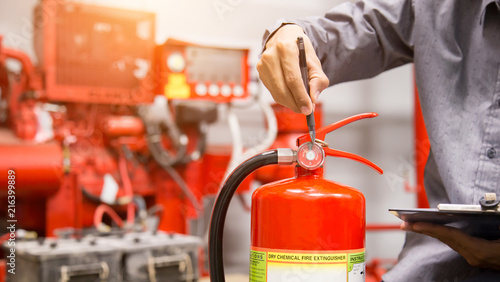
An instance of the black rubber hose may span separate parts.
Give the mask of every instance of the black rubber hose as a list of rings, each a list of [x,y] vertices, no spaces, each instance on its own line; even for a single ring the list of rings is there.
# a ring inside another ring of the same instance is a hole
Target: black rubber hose
[[[223,236],[225,220],[230,202],[235,192],[243,180],[250,174],[259,168],[267,165],[278,164],[278,155],[277,150],[270,150],[257,155],[245,161],[233,171],[224,184],[217,197],[213,210],[210,224],[209,239],[209,265],[211,282],[225,282],[225,278],[223,264]]]

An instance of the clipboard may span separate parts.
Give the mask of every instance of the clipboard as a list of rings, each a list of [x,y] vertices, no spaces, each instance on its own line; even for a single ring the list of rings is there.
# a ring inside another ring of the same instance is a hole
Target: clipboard
[[[427,209],[389,209],[390,212],[402,220],[409,222],[427,222],[437,224],[463,223],[476,222],[492,223],[500,225],[500,211],[479,211],[461,210],[457,209],[453,210],[442,210],[435,208],[429,208]]]
[[[469,207],[455,207],[458,205],[443,206],[439,205],[441,209],[436,208],[420,209],[389,209],[390,212],[402,220],[409,222],[426,222],[435,224],[448,225],[458,228],[470,235],[490,240],[500,239],[500,210],[481,210],[481,205],[471,208],[472,205],[465,205]]]

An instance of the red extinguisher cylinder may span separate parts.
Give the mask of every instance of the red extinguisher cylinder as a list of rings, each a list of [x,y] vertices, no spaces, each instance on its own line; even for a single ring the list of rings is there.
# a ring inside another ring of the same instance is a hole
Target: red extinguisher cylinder
[[[339,250],[362,249],[365,245],[365,199],[362,193],[355,189],[342,184],[327,180],[323,178],[323,168],[308,170],[301,167],[296,167],[297,178],[285,180],[266,185],[257,189],[252,196],[252,214],[251,233],[252,247],[260,248],[296,250]]]

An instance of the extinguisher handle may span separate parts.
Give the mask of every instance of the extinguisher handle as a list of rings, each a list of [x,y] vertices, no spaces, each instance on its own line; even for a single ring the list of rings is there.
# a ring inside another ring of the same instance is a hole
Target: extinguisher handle
[[[378,114],[373,112],[364,113],[352,116],[337,122],[321,128],[316,131],[316,138],[315,142],[326,144],[326,142],[320,142],[325,141],[326,135],[331,132],[344,126],[356,121],[367,118],[373,118],[378,116]],[[383,174],[383,170],[372,162],[360,156],[351,153],[338,150],[327,147],[322,147],[322,148],[327,156],[346,158],[357,161],[370,167],[378,172],[378,173]],[[303,144],[307,142],[311,142],[311,138],[307,135],[301,135],[297,140],[297,144],[299,147]]]
[[[352,116],[337,122],[321,128],[317,130],[316,131],[316,139],[318,139],[324,141],[326,137],[326,133],[327,134],[333,131],[351,123],[362,119],[369,118],[373,118],[378,116],[378,114],[373,112],[368,112],[370,113],[364,113]],[[309,135],[301,135],[297,140],[297,145],[299,146],[307,142],[311,141]]]
[[[357,161],[370,167],[375,170],[380,174],[383,174],[383,170],[378,166],[369,160],[355,154],[338,150],[332,149],[327,147],[323,147],[325,154],[329,156],[345,158]]]

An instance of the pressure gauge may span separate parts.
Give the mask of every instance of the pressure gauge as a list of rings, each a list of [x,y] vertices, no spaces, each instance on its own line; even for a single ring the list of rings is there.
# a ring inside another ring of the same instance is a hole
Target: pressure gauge
[[[183,71],[186,65],[186,64],[185,60],[181,53],[177,52],[173,52],[168,58],[167,61],[167,65],[170,70],[175,73],[178,73]]]
[[[297,155],[297,161],[300,166],[309,170],[313,170],[318,168],[322,166],[324,162],[325,156],[324,150],[318,145],[316,143],[312,144],[309,142],[303,144],[298,148]]]

